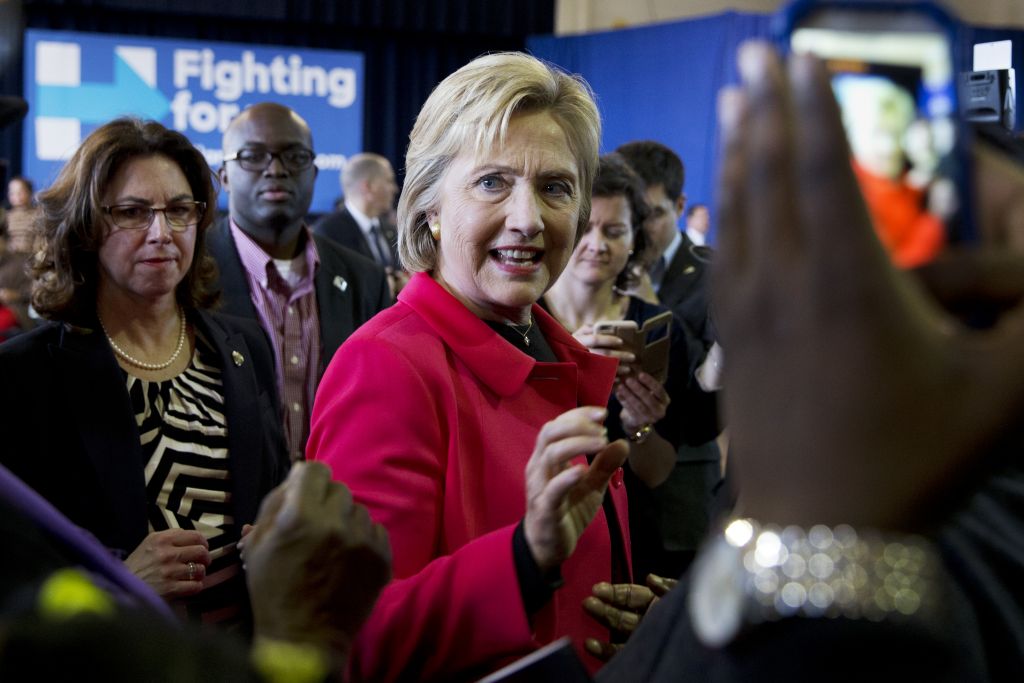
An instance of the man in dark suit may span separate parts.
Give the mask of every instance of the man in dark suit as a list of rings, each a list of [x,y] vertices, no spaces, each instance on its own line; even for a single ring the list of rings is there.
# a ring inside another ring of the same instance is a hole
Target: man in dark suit
[[[710,249],[696,246],[678,226],[678,221],[684,210],[686,197],[684,193],[685,169],[682,161],[669,147],[654,141],[635,141],[620,146],[617,150],[640,176],[646,185],[645,196],[653,212],[645,227],[646,233],[656,255],[649,269],[652,284],[661,304],[673,309],[708,346],[715,340],[707,317],[710,303]]]
[[[224,163],[218,175],[229,196],[229,219],[210,231],[207,244],[221,271],[224,311],[259,321],[273,346],[284,423],[291,459],[303,457],[314,393],[324,370],[337,348],[355,329],[392,301],[383,268],[333,241],[312,234],[304,220],[310,206],[317,169],[313,163],[312,137],[308,124],[289,108],[275,103],[260,103],[245,110],[230,124],[224,135]]]
[[[690,368],[695,369],[704,362],[707,351],[714,342],[714,331],[709,319],[710,293],[710,248],[695,246],[677,224],[685,206],[684,184],[685,172],[682,160],[669,147],[654,141],[634,141],[621,146],[617,149],[646,184],[645,196],[652,211],[644,229],[656,257],[648,268],[651,282],[660,302],[671,309],[692,335]],[[653,492],[660,511],[664,564],[678,574],[689,565],[709,527],[714,501],[714,492],[721,479],[721,452],[713,440],[697,446],[682,445],[677,454],[677,463],[666,482]],[[691,385],[682,400],[686,402],[686,411],[697,416],[694,420],[708,425],[712,433],[718,430],[717,400],[714,394],[704,392],[692,377]]]
[[[391,164],[384,156],[368,153],[360,153],[349,158],[341,175],[341,181],[344,198],[344,206],[341,210],[323,217],[313,225],[313,233],[321,235],[358,252],[387,268],[395,268],[398,263],[396,246],[397,240],[396,228],[389,215],[398,189]]]

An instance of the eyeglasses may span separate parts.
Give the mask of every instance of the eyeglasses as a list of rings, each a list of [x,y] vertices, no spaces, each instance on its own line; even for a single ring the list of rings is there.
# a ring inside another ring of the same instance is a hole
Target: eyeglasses
[[[257,150],[247,149],[239,150],[234,156],[225,158],[223,162],[236,161],[243,170],[258,172],[266,170],[275,158],[279,159],[283,166],[288,170],[294,172],[304,171],[312,166],[316,154],[311,150],[304,148],[293,148],[280,152],[272,152],[268,150]]]
[[[157,211],[163,213],[166,223],[172,231],[181,232],[199,223],[206,211],[206,202],[184,201],[168,205],[164,207],[153,207],[134,204],[126,204],[100,207],[110,216],[115,226],[121,229],[132,230],[139,230],[149,228]]]

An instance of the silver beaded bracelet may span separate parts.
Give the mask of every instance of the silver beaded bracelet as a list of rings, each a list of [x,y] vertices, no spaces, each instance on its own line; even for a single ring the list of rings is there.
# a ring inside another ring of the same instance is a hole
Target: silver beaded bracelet
[[[728,644],[744,626],[794,616],[880,620],[911,617],[932,600],[940,570],[934,549],[928,541],[918,536],[884,534],[874,531],[858,531],[844,524],[833,528],[819,524],[810,528],[762,526],[752,519],[736,519],[701,553],[695,566],[689,608],[698,637],[710,647]]]

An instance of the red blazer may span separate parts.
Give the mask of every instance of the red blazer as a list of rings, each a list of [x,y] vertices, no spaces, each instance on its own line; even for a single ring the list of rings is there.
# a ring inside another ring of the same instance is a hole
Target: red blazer
[[[572,557],[561,567],[565,583],[546,607],[528,622],[520,595],[513,557],[513,531],[525,512],[524,470],[542,424],[579,405],[607,405],[617,362],[589,352],[539,307],[532,308],[535,320],[561,363],[540,363],[515,349],[426,274],[417,274],[401,292],[397,304],[375,316],[345,342],[326,371],[315,400],[307,457],[325,462],[390,534],[396,579],[384,591],[354,647],[349,666],[352,680],[454,680],[478,675],[568,633],[593,671],[601,665],[581,649],[586,636],[607,639],[608,633],[585,614],[581,604],[595,582],[610,579],[612,549],[607,520],[602,510],[582,536]],[[610,489],[627,550],[629,546],[625,487],[617,475]]]

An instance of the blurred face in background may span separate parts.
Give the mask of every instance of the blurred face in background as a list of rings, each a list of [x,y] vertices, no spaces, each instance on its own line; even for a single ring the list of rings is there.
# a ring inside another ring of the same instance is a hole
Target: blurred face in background
[[[14,208],[24,208],[30,206],[32,198],[31,193],[27,185],[22,181],[18,179],[14,179],[9,182],[7,190],[7,196],[9,204]]]
[[[623,195],[604,196],[593,196],[589,223],[571,259],[565,274],[596,287],[614,282],[629,260],[634,240],[631,222],[632,210],[628,199]]]

